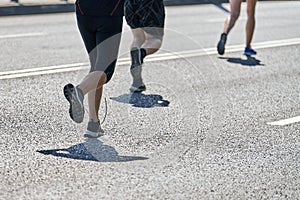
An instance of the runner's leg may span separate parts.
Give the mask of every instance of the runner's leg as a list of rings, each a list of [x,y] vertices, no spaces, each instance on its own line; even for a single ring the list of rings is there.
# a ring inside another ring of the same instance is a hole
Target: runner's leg
[[[247,0],[247,15],[246,32],[246,47],[250,48],[252,40],[255,27],[255,9],[257,0]]]
[[[146,38],[145,34],[142,28],[135,28],[137,29],[132,29],[133,39],[131,44],[131,48],[138,47],[136,48],[140,48],[143,44],[145,42]]]
[[[149,55],[154,53],[158,51],[160,48],[162,44],[162,37],[155,36],[146,32],[145,33],[146,39],[142,46],[142,49],[143,47],[146,51],[146,54]]]
[[[242,1],[243,0],[230,0],[230,14],[228,18],[226,19],[224,27],[224,33],[228,34],[233,27],[238,18],[240,14],[240,9]]]

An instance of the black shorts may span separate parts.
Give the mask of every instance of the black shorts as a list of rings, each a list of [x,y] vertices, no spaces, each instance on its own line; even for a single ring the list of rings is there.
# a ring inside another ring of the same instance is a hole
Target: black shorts
[[[113,17],[102,17],[83,15],[77,13],[77,24],[81,35],[88,53],[91,66],[90,72],[97,71],[102,71],[106,74],[107,78],[107,82],[111,79],[114,72],[118,55],[119,48],[121,36],[123,21],[123,16]]]
[[[164,7],[163,0],[126,0],[125,3],[125,18],[127,22],[128,25],[133,29],[139,28],[143,28],[146,32],[154,36],[157,36],[162,37],[164,33],[165,15],[165,9]]]

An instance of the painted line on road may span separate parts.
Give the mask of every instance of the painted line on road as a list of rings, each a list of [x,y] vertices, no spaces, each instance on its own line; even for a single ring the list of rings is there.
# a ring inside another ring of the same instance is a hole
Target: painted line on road
[[[11,79],[15,78],[28,77],[40,75],[51,74],[59,73],[64,72],[76,71],[79,70],[88,68],[86,67],[74,67],[72,68],[65,68],[57,70],[50,70],[38,71],[25,73],[17,74],[12,74],[8,75],[0,76],[0,80],[3,79]]]
[[[45,33],[40,33],[42,32],[38,33],[40,32],[36,33],[30,33],[18,34],[4,35],[0,35],[0,39],[15,38],[26,37],[41,36],[48,35]]]
[[[282,126],[291,124],[295,123],[300,122],[300,116],[296,116],[296,117],[285,119],[273,122],[267,123],[267,124],[271,125],[275,125]]]
[[[51,74],[65,72],[75,71],[83,69],[87,69],[89,67],[89,63],[74,63],[72,64],[68,64],[52,66],[47,67],[33,68],[20,70],[8,71],[0,72],[0,80],[6,79],[10,79],[24,77],[42,75],[47,74]],[[212,55],[217,54],[216,48],[215,47],[211,48],[181,51],[179,52],[162,53],[151,55],[145,59],[150,62],[153,61],[159,61],[170,60],[194,57],[208,55]],[[300,44],[300,38],[289,39],[272,41],[262,42],[253,44],[254,48],[257,49],[277,47],[284,46]],[[244,45],[233,45],[226,48],[226,52],[236,52],[244,50]],[[118,65],[130,65],[130,58],[119,58],[117,64]]]
[[[6,75],[20,74],[24,73],[24,74],[32,72],[44,71],[58,69],[74,67],[74,68],[88,65],[88,63],[74,63],[76,64],[71,64],[59,65],[46,67],[34,68],[20,70],[8,71],[0,72],[0,77]]]
[[[210,19],[205,20],[210,23],[220,23],[218,22],[222,23],[220,22],[224,23],[227,18],[225,16],[224,18],[220,18]],[[239,21],[245,20],[248,18],[244,17],[239,17]]]

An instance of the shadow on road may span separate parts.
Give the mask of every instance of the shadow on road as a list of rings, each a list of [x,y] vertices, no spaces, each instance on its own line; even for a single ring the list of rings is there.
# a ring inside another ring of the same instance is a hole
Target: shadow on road
[[[114,100],[115,101],[128,104],[132,104],[132,106],[137,107],[143,108],[162,107],[168,107],[170,103],[169,101],[162,99],[164,98],[160,95],[152,94],[134,93],[129,93],[131,94],[124,94],[117,97],[111,97],[110,99]]]
[[[68,148],[57,149],[45,150],[39,150],[36,152],[46,155],[50,155],[54,156],[67,158],[71,159],[82,160],[100,162],[125,162],[139,160],[144,160],[149,159],[145,157],[125,156],[119,156],[117,151],[113,147],[106,145],[102,144],[104,143],[98,139],[88,139],[83,143],[82,143],[72,146]]]
[[[246,66],[264,66],[264,64],[261,64],[261,61],[257,59],[256,58],[251,56],[247,56],[247,58],[246,59],[240,58],[223,57],[218,57],[221,59],[225,59],[229,62],[231,63],[240,64]]]
[[[227,13],[230,13],[230,11],[223,6],[222,3],[224,1],[216,0],[211,0],[210,2],[223,11]],[[225,22],[225,19],[224,20]]]

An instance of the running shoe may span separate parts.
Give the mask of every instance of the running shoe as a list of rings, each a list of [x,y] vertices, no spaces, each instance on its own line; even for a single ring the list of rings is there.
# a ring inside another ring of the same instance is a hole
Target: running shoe
[[[138,66],[137,66],[133,68],[131,68],[131,74],[133,78],[133,82],[130,88],[130,91],[133,92],[141,92],[146,90],[145,84],[143,82],[141,74],[142,72],[142,65]]]
[[[226,33],[222,33],[220,39],[218,43],[217,48],[219,54],[222,55],[225,53],[225,46],[227,39],[227,35]]]
[[[77,123],[81,123],[83,121],[84,115],[84,107],[83,102],[84,96],[82,92],[79,88],[75,87],[71,84],[66,84],[68,85],[65,85],[63,90],[65,98],[69,101],[70,105],[69,110],[69,112],[71,119]]]
[[[143,84],[139,86],[134,86],[133,84],[130,88],[130,91],[133,93],[138,93],[142,92],[146,90],[146,86]]]
[[[257,53],[254,49],[246,47],[244,51],[244,55],[249,56],[258,54]]]
[[[92,121],[88,122],[88,124],[87,129],[84,135],[84,137],[91,138],[97,138],[104,135],[104,132],[100,125],[100,122],[99,121],[95,122]]]
[[[130,54],[131,52],[131,57],[132,63],[130,71],[133,78],[133,83],[130,88],[130,91],[133,92],[141,92],[146,90],[145,84],[143,83],[142,76],[142,66],[143,62],[141,52],[141,50],[137,48],[132,48]]]

